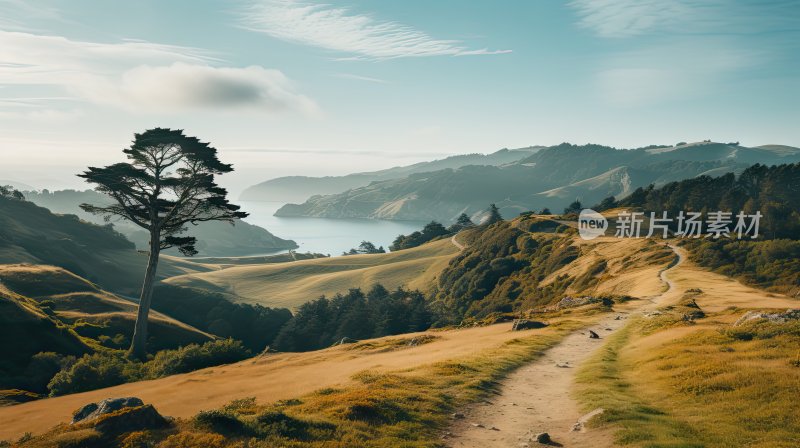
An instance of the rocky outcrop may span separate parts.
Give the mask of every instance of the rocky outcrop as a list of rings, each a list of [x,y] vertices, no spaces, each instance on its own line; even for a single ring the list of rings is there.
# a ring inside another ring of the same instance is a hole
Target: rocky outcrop
[[[115,412],[124,408],[144,406],[144,402],[140,399],[135,397],[125,397],[123,398],[108,398],[96,403],[90,403],[86,405],[74,412],[73,417],[72,424],[91,421],[95,420],[101,416]]]
[[[756,320],[766,320],[775,323],[784,323],[796,320],[800,320],[800,309],[793,309],[775,313],[770,313],[751,311],[749,311],[742,316],[732,325],[737,326]]]

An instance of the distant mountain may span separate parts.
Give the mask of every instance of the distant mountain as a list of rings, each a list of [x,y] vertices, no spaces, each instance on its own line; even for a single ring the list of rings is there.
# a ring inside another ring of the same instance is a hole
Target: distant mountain
[[[417,173],[459,168],[468,165],[488,165],[495,166],[515,162],[531,155],[543,147],[533,146],[528,148],[510,149],[503,149],[488,155],[478,154],[455,155],[442,159],[405,166],[395,167],[379,171],[358,173],[342,176],[313,177],[305,176],[289,176],[272,179],[248,188],[241,194],[240,199],[246,201],[297,202],[304,201],[314,195],[325,195],[338,193],[351,189],[366,186],[372,182],[401,178]]]
[[[33,186],[17,181],[12,180],[0,179],[0,186],[9,186],[14,189],[22,191],[31,190],[36,190]]]
[[[381,181],[333,195],[315,196],[300,204],[287,204],[276,212],[276,216],[301,216],[335,218],[366,218],[408,220],[435,220],[450,223],[462,212],[477,218],[489,203],[496,203],[505,216],[510,217],[527,210],[547,207],[558,211],[577,198],[589,207],[608,196],[625,197],[635,189],[652,183],[658,185],[702,175],[718,175],[728,172],[740,172],[754,163],[772,165],[800,161],[800,149],[776,145],[749,148],[730,143],[699,142],[674,146],[652,147],[624,150],[598,145],[580,146],[565,144],[540,149],[525,158],[499,166],[464,166],[459,168],[412,174],[404,178]]]
[[[279,238],[260,227],[238,220],[233,226],[224,222],[207,222],[194,226],[189,225],[186,235],[196,236],[198,242],[196,247],[199,256],[239,256],[261,254],[281,250],[298,248],[294,241]],[[78,207],[81,203],[104,204],[110,203],[110,198],[93,190],[77,191],[73,190],[45,191],[39,192],[24,191],[25,198],[56,213],[73,214],[87,221],[99,224],[104,223],[102,216],[90,215]],[[114,221],[114,228],[124,235],[140,249],[146,249],[150,237],[143,229],[124,221]],[[177,249],[166,250],[165,254],[179,255]]]

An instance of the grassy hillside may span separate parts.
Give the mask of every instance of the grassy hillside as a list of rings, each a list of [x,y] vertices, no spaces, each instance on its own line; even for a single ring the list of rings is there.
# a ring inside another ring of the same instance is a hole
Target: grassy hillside
[[[432,295],[434,304],[443,320],[440,324],[457,324],[463,319],[482,319],[495,314],[519,313],[531,309],[540,309],[553,304],[567,295],[600,295],[619,296],[639,293],[636,282],[629,279],[648,275],[654,277],[653,270],[669,262],[673,256],[670,250],[650,240],[635,240],[619,241],[605,238],[587,242],[577,239],[573,230],[567,228],[562,232],[533,232],[548,224],[557,225],[557,223],[530,214],[511,221],[500,222],[488,227],[480,227],[462,233],[468,246],[463,252],[454,257],[438,277]],[[629,281],[619,280],[625,275]]]
[[[439,273],[459,250],[450,240],[440,240],[416,248],[385,254],[355,255],[344,257],[322,258],[286,263],[254,264],[230,266],[217,270],[176,276],[164,280],[167,284],[205,289],[226,294],[232,299],[274,307],[294,307],[324,295],[331,296],[359,286],[365,291],[378,282],[390,290],[402,285],[411,289],[427,290]]]
[[[58,266],[116,293],[128,296],[138,296],[147,258],[136,251],[133,244],[109,226],[101,226],[83,221],[74,215],[58,215],[27,201],[0,196],[0,264],[26,263]],[[160,278],[192,272],[208,271],[215,267],[169,256],[162,256],[158,274]]]
[[[223,222],[206,222],[188,226],[187,235],[195,236],[198,241],[196,248],[200,256],[239,256],[264,253],[278,250],[293,249],[298,247],[294,241],[281,239],[262,228],[237,219],[235,225]],[[99,205],[112,203],[109,197],[92,190],[78,191],[72,190],[46,191],[39,192],[28,191],[24,193],[27,200],[60,214],[73,214],[91,223],[104,224],[104,217],[90,214],[79,208],[80,203],[100,204]],[[149,238],[148,234],[141,228],[125,221],[116,220],[114,224],[116,230],[122,233],[140,249],[146,249]],[[177,249],[166,250],[164,254],[179,255]]]
[[[606,410],[594,424],[616,431],[616,442],[621,445],[644,446],[688,446],[707,447],[754,446],[787,447],[797,446],[800,423],[795,414],[795,398],[800,390],[800,321],[789,319],[782,322],[758,318],[740,323],[736,322],[748,312],[782,313],[787,309],[800,307],[800,301],[745,286],[725,276],[709,272],[691,262],[686,262],[670,274],[675,290],[671,303],[633,321],[621,332],[616,334],[580,372],[577,395],[587,411],[601,407]],[[699,319],[687,320],[683,314],[687,308],[680,305],[689,301],[694,302],[705,315]]]
[[[78,334],[94,341],[99,345],[116,349],[127,348],[132,334],[136,313],[136,303],[122,299],[100,288],[96,285],[70,272],[58,267],[34,265],[0,265],[0,282],[9,290],[26,297],[40,309],[48,313],[50,317],[71,328]],[[151,335],[150,346],[153,351],[177,347],[191,343],[200,343],[213,339],[210,335],[155,311],[151,316]]]

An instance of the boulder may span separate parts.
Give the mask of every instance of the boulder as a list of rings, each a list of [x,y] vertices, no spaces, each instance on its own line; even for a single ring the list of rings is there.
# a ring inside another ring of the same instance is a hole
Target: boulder
[[[103,415],[112,413],[124,408],[144,406],[144,402],[140,399],[135,397],[126,397],[124,398],[108,398],[96,403],[90,403],[75,411],[73,414],[72,424],[95,420]]]
[[[170,421],[166,418],[159,414],[153,406],[148,404],[136,407],[127,407],[100,417],[94,422],[94,428],[102,434],[110,435],[114,435],[138,431],[164,428],[170,425]]]
[[[535,321],[524,319],[515,319],[512,326],[512,331],[519,331],[523,330],[543,328],[549,325],[543,322]]]
[[[595,332],[591,330],[589,330],[589,338],[592,339],[600,339],[599,335]]]

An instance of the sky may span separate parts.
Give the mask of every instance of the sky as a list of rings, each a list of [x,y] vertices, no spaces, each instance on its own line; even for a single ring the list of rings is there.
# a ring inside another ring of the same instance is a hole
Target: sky
[[[560,1],[538,0],[416,0],[392,1],[208,0],[112,2],[95,0],[0,0],[0,180],[22,182],[38,188],[87,188],[74,175],[86,167],[116,163],[135,132],[158,126],[183,129],[218,148],[222,160],[237,169],[221,181],[235,193],[254,183],[282,175],[334,175],[389,167],[460,154],[536,145],[598,143],[622,148],[700,140],[739,141],[744,145],[781,144],[800,146],[800,0],[586,0]]]

